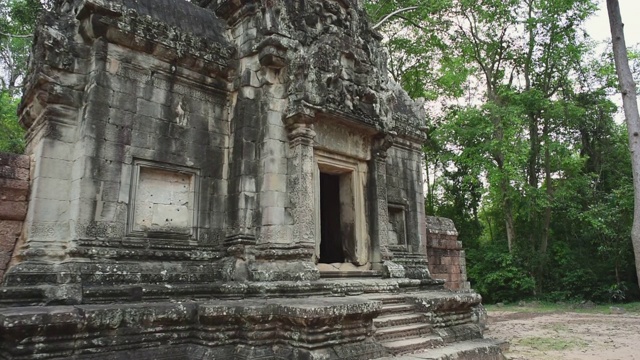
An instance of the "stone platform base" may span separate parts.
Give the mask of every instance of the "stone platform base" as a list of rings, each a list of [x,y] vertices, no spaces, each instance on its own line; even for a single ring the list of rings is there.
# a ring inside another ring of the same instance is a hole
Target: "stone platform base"
[[[339,279],[333,278],[314,281],[231,282],[212,282],[205,284],[174,283],[170,285],[145,283],[100,285],[62,284],[51,285],[7,286],[0,287],[0,306],[66,305],[132,302],[188,301],[194,300],[201,301],[214,298],[221,299],[264,298],[291,297],[295,298],[343,296],[378,293],[394,293],[421,290],[439,290],[443,288],[443,280],[397,278],[393,279],[367,278],[351,278]]]
[[[425,284],[407,279],[322,279],[312,284],[329,290],[328,294],[303,297],[245,297],[237,293],[238,299],[201,299],[181,301],[173,300],[67,305],[43,305],[0,308],[0,359],[172,359],[283,359],[334,360],[341,359],[366,360],[396,356],[413,356],[406,359],[430,359],[437,354],[433,359],[471,359],[500,360],[501,350],[482,339],[483,318],[479,295],[472,292],[453,292],[442,290],[425,290],[435,284]]]
[[[0,311],[0,358],[13,359],[54,358],[77,359],[276,359],[372,359],[388,354],[382,346],[373,341],[372,319],[378,315],[382,303],[354,297],[342,298],[296,299],[276,299],[198,302],[59,306],[5,308]]]

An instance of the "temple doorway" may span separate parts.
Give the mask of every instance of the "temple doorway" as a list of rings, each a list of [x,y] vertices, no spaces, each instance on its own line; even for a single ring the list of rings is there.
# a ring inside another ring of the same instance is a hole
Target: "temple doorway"
[[[320,254],[319,263],[341,263],[345,261],[343,246],[343,239],[341,227],[340,204],[340,176],[321,172],[320,175],[320,218],[321,227]]]
[[[331,264],[335,267],[339,264],[349,264],[353,267],[359,267],[369,264],[369,239],[367,235],[364,206],[364,191],[366,175],[366,163],[341,155],[316,150],[314,154],[317,166],[317,171],[315,177],[315,200],[316,238],[315,261],[319,264]],[[342,269],[349,266],[337,266]]]

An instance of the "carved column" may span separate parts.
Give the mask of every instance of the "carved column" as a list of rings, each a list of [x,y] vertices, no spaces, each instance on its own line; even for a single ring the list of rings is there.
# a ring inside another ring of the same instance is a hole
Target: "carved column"
[[[299,118],[287,125],[290,148],[288,186],[293,224],[292,233],[294,242],[306,247],[315,248],[315,225],[314,212],[315,208],[314,199],[314,180],[315,166],[313,149],[314,141],[316,134],[314,130],[313,120],[307,117]]]
[[[374,143],[370,164],[371,184],[370,188],[371,192],[371,230],[372,252],[372,261],[374,269],[382,269],[382,261],[387,261],[392,259],[392,255],[388,248],[388,227],[389,221],[387,191],[386,170],[387,151],[393,144],[393,135],[386,135],[385,137],[377,139]]]

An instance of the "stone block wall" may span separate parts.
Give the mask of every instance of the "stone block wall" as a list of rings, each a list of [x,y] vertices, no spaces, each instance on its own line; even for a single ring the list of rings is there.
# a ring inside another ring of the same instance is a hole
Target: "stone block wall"
[[[462,247],[462,243],[457,240],[458,234],[454,224],[452,220],[446,218],[426,216],[427,240],[427,251],[430,271],[433,278],[445,280],[445,287],[451,290],[462,290],[469,289],[470,285],[467,279],[465,253]]]
[[[422,150],[407,141],[396,139],[394,145],[388,151],[386,170],[388,204],[389,210],[390,231],[398,233],[391,236],[390,249],[397,251],[405,243],[409,252],[425,254],[425,240],[424,225],[421,221],[424,217],[424,196],[422,188]],[[420,229],[420,231],[407,231],[403,236],[402,231],[403,224],[405,229]],[[398,237],[397,242],[392,239]]]
[[[76,289],[73,297],[61,293],[60,298],[78,301],[83,296],[90,297],[90,286],[148,283],[210,283],[225,276],[219,272],[222,242],[225,235],[230,124],[228,97],[231,50],[223,37],[224,25],[210,12],[185,1],[125,0],[115,1],[88,0],[57,3],[54,10],[45,14],[34,45],[34,65],[27,80],[19,114],[22,125],[28,129],[26,153],[33,159],[30,184],[29,207],[24,222],[24,244],[20,246],[20,260],[7,269],[3,281],[5,287],[21,287],[43,283],[68,284]],[[72,281],[62,277],[74,273]],[[208,26],[194,25],[194,19]]]
[[[17,241],[21,233],[24,220],[27,212],[29,185],[30,161],[28,156],[22,155],[4,153],[0,153],[0,278],[1,280],[10,260]]]
[[[321,276],[314,263],[321,240],[316,198],[320,190],[316,179],[322,171],[342,175],[342,231],[354,240],[345,241],[349,261],[360,267],[390,261],[412,269],[396,275],[416,279],[430,280],[426,264],[426,240],[422,186],[423,110],[387,78],[381,48],[370,46],[382,38],[369,29],[363,11],[349,2],[298,3],[285,0],[256,12],[253,2],[218,0],[205,9],[183,0],[73,0],[60,2],[45,14],[34,45],[34,61],[19,110],[21,124],[28,129],[26,152],[32,160],[29,207],[24,223],[24,243],[3,280],[6,287],[67,285],[75,296],[58,293],[66,303],[110,300],[140,293],[140,287],[171,283],[196,292],[192,286],[230,281],[284,281],[315,280]],[[340,12],[341,24],[316,23],[318,10],[332,18]]]

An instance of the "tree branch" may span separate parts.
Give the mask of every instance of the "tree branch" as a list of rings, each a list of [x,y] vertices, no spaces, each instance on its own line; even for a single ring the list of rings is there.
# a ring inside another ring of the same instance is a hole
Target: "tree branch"
[[[370,28],[372,29],[370,30],[374,30],[381,26],[384,23],[390,18],[397,14],[404,12],[413,10],[418,9],[418,6],[412,6],[410,7],[402,8],[395,11],[391,13],[386,16],[376,24]]]
[[[18,35],[14,34],[6,33],[0,31],[0,35],[2,36],[6,36],[10,38],[32,38],[33,36],[33,34],[25,35]]]
[[[419,29],[424,30],[426,28],[418,24],[412,20],[404,16],[400,15],[398,15],[398,18],[400,18]]]

